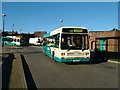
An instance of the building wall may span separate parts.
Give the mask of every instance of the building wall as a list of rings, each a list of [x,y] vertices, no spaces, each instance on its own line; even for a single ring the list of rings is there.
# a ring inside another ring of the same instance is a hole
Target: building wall
[[[91,31],[90,34],[90,50],[93,51],[95,50],[95,38],[108,37],[116,37],[120,36],[120,31]],[[108,51],[111,52],[116,52],[120,51],[120,50],[117,49],[120,49],[120,46],[117,45],[120,43],[120,40],[116,39],[108,39]],[[100,40],[97,40],[97,44],[100,44]],[[101,46],[97,45],[97,48],[100,49],[100,47]],[[105,45],[106,43],[106,39],[104,43]],[[103,47],[106,48],[106,45]]]
[[[119,44],[119,46],[117,46],[118,52],[120,52],[120,38],[118,40],[117,39],[115,43],[116,45]],[[119,32],[118,30],[115,34],[116,37],[120,37],[120,30]]]

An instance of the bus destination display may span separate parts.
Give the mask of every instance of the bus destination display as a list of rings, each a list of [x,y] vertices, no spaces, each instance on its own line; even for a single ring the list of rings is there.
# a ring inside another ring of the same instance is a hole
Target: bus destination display
[[[63,28],[62,32],[66,32],[73,33],[87,33],[88,32],[87,29],[77,28]]]

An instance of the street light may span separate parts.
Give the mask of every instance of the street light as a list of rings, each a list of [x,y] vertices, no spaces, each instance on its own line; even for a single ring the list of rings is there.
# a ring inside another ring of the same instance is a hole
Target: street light
[[[20,40],[21,38],[21,34],[22,36],[21,31],[22,29],[20,27],[20,32],[19,36],[20,34]]]
[[[12,37],[14,33],[14,23],[12,26]]]
[[[20,27],[20,35],[22,30]]]
[[[61,28],[62,26],[62,24],[63,20],[60,20],[61,24]]]
[[[2,16],[3,22],[3,36],[2,34],[3,38],[3,42],[2,46],[4,47],[4,35],[5,23],[5,16],[7,15],[3,14],[2,13],[3,18]]]

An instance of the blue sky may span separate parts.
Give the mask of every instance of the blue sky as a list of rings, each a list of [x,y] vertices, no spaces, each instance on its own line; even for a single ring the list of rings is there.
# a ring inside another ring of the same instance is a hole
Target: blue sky
[[[62,24],[64,26],[79,26],[88,28],[90,31],[105,30],[110,30],[114,28],[118,28],[118,3],[116,2],[3,2],[2,5],[2,13],[6,14],[5,21],[5,30],[10,31],[11,31],[13,23],[14,25],[14,30],[20,32],[20,28],[21,30],[21,32],[28,32],[32,33],[35,31],[45,31],[49,32],[61,26],[61,24],[60,20],[62,19],[64,20]]]

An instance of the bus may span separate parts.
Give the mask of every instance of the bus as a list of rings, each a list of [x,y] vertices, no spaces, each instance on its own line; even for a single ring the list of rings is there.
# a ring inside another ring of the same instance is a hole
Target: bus
[[[14,36],[4,36],[4,38],[2,36],[2,44],[10,46],[15,46],[13,45],[17,46],[20,46],[20,37]],[[4,40],[4,43],[3,41]]]
[[[90,61],[90,57],[89,42],[89,36],[88,29],[83,27],[61,27],[57,29],[52,31],[51,32],[44,35],[43,37],[43,41],[42,52],[46,55],[52,58],[54,61],[59,62],[77,62]]]
[[[20,36],[5,36],[3,37],[2,35],[1,40],[2,44],[10,46],[21,46],[28,45],[29,44],[28,40],[25,40],[27,39]]]

